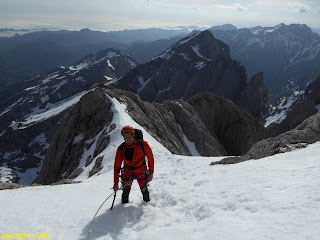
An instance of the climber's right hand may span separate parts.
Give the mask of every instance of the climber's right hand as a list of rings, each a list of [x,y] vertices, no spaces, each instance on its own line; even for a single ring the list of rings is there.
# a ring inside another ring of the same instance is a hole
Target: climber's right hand
[[[113,188],[114,192],[116,192],[119,188],[118,183],[114,183]]]

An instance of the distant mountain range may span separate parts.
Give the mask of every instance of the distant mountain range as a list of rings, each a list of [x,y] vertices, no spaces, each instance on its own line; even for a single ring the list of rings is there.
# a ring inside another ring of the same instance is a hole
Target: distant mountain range
[[[0,38],[0,101],[12,95],[16,89],[19,89],[21,82],[42,72],[58,66],[69,66],[82,57],[100,50],[110,48],[118,49],[127,53],[136,59],[137,63],[142,64],[152,59],[190,33],[193,28],[181,28],[175,29],[158,29],[128,30],[116,32],[101,32],[84,29],[80,31],[44,31],[15,36],[11,38]],[[278,98],[288,95],[297,90],[301,91],[320,74],[319,61],[320,38],[318,34],[313,33],[311,29],[305,25],[294,24],[290,25],[281,24],[274,27],[259,27],[239,29],[230,24],[210,28],[210,30],[217,39],[221,40],[230,47],[230,53],[232,58],[239,61],[246,68],[249,79],[258,72],[264,72],[265,83],[269,90],[271,103],[275,104]],[[12,87],[7,89],[8,84]],[[19,84],[12,86],[15,82]]]
[[[49,30],[47,29],[20,29],[6,28],[2,28],[4,29],[0,29],[0,37],[11,37],[26,34],[34,32],[47,31]],[[52,32],[55,29],[51,29]]]
[[[151,28],[152,29],[129,30],[114,32],[106,32],[92,31],[88,29],[83,29],[80,31],[68,31],[64,30],[58,31],[46,31],[34,32],[22,35],[16,35],[12,37],[0,37],[0,100],[5,99],[10,91],[1,92],[1,90],[10,85],[21,82],[42,72],[58,66],[69,66],[79,59],[102,49],[112,48],[124,51],[128,48],[128,53],[134,55],[140,61],[146,61],[155,56],[172,44],[176,39],[172,41],[167,39],[174,37],[188,34],[189,30],[184,28],[177,30],[170,30]],[[150,42],[159,40],[164,38],[163,43],[161,41],[151,45]],[[142,46],[144,42],[146,43],[144,47]]]
[[[242,63],[246,68],[249,77],[260,71],[264,73],[265,79],[265,83],[270,92],[270,99],[273,104],[276,100],[291,93],[296,90],[302,90],[306,88],[307,84],[315,80],[320,74],[320,36],[312,31],[307,25],[293,24],[289,25],[281,24],[274,27],[260,27],[237,29],[233,29],[228,26],[228,29],[211,29],[211,31],[216,38],[223,41],[230,46],[231,56]]]

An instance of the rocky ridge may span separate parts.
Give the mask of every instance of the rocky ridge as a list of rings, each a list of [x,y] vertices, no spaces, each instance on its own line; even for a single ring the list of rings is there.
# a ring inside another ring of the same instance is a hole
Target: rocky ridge
[[[83,96],[64,119],[53,137],[40,173],[35,182],[43,184],[49,184],[65,178],[73,179],[82,174],[85,168],[89,167],[92,169],[87,173],[89,177],[98,173],[102,167],[104,159],[103,151],[116,148],[110,143],[110,137],[116,127],[117,123],[113,122],[114,113],[112,109],[115,100],[126,106],[126,111],[131,117],[136,122],[165,147],[173,153],[177,154],[188,155],[194,154],[190,150],[186,141],[193,142],[198,154],[204,156],[219,156],[232,153],[241,154],[249,150],[251,144],[265,138],[264,128],[249,114],[230,101],[207,92],[198,94],[187,101],[177,100],[168,100],[158,103],[151,103],[143,101],[135,93],[109,87],[100,87]],[[217,129],[223,130],[228,133],[224,135]],[[242,143],[249,138],[246,144]]]
[[[303,121],[300,125],[295,128],[276,137],[273,137],[260,141],[253,145],[251,149],[245,155],[238,157],[231,157],[225,158],[220,161],[211,163],[211,165],[226,164],[232,164],[241,162],[253,159],[258,159],[267,157],[276,154],[291,151],[300,148],[306,147],[306,145],[320,141],[320,112]]]

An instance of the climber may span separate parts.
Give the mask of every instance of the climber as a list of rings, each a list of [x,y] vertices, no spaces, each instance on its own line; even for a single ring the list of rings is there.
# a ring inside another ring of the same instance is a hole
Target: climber
[[[120,171],[122,171],[122,187],[123,185],[122,202],[123,204],[129,202],[129,195],[131,188],[132,180],[137,179],[140,188],[143,196],[143,200],[147,202],[150,201],[149,192],[147,186],[148,182],[151,182],[153,178],[154,168],[154,159],[152,151],[149,145],[146,141],[143,141],[142,133],[141,130],[135,129],[130,126],[124,126],[121,131],[124,141],[118,148],[116,153],[114,165],[114,183],[113,190],[116,192],[119,188],[119,181]],[[145,156],[148,160],[146,165]],[[124,166],[122,169],[122,162],[124,162]]]

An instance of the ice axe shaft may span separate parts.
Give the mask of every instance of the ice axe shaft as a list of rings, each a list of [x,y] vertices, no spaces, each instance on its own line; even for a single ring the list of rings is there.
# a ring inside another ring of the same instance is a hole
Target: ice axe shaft
[[[113,208],[116,197],[116,195],[117,191],[115,191],[113,200],[112,205],[110,210],[114,209]]]

